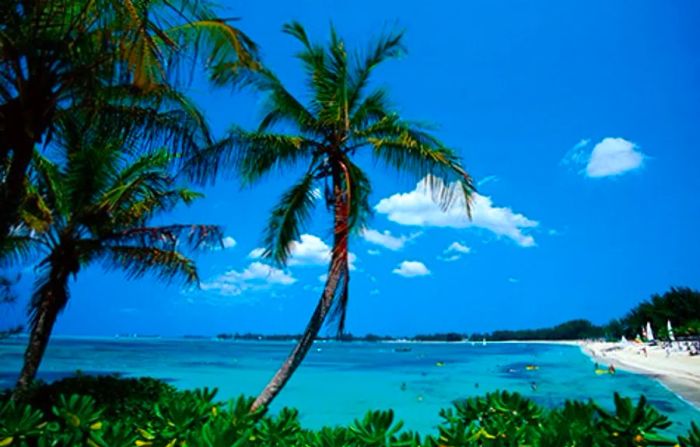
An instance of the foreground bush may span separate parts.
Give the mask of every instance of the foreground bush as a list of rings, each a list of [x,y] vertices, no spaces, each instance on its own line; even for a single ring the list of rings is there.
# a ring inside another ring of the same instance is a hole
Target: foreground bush
[[[285,409],[274,415],[248,412],[253,400],[242,396],[226,404],[215,401],[216,390],[180,391],[158,380],[79,376],[45,385],[36,385],[27,396],[27,402],[17,403],[10,400],[8,394],[0,399],[0,446],[131,447],[268,447],[342,447],[492,446],[595,447],[618,446],[700,446],[700,430],[695,424],[687,435],[674,439],[664,436],[662,432],[672,424],[641,397],[636,403],[616,395],[614,411],[606,411],[592,402],[568,402],[560,409],[548,410],[515,393],[498,392],[460,402],[440,413],[442,420],[434,434],[423,436],[403,429],[401,422],[395,420],[392,411],[371,411],[347,427],[325,427],[317,431],[301,428],[297,410]]]

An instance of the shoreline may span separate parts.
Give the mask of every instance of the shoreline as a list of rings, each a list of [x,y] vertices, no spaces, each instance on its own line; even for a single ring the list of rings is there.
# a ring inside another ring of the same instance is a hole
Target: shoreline
[[[618,369],[644,375],[653,379],[695,408],[700,410],[700,357],[691,357],[682,352],[672,352],[667,358],[665,351],[657,347],[647,347],[648,356],[643,356],[641,352],[642,346],[622,346],[618,343],[600,342],[575,342],[581,351],[593,361],[608,364],[613,364]]]

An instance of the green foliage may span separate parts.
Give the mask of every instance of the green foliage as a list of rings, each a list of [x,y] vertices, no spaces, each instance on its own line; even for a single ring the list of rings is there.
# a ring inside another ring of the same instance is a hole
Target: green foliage
[[[216,390],[179,391],[164,383],[153,379],[118,379],[114,377],[88,377],[80,376],[48,385],[36,386],[29,397],[31,404],[19,403],[0,396],[0,447],[39,447],[57,446],[74,447],[173,447],[177,446],[218,447],[361,447],[479,446],[500,447],[532,446],[547,447],[614,447],[669,446],[700,447],[700,429],[695,423],[687,434],[675,440],[663,435],[671,423],[642,397],[637,402],[615,395],[615,408],[608,412],[592,402],[568,402],[559,409],[545,409],[517,393],[497,392],[464,400],[440,412],[442,419],[435,435],[422,436],[403,429],[403,424],[395,419],[393,411],[371,411],[348,426],[325,427],[315,430],[302,429],[297,410],[284,408],[274,415],[249,411],[254,399],[241,397],[225,405],[215,400]],[[47,413],[36,406],[50,404],[52,409]],[[71,394],[71,387],[75,391],[90,392],[94,395]],[[143,401],[137,398],[143,392]]]
[[[667,321],[671,321],[676,336],[691,335],[700,335],[700,292],[687,287],[674,287],[661,295],[655,294],[648,300],[644,301],[634,308],[621,320],[624,332],[629,337],[633,337],[640,333],[642,326],[643,328],[649,321],[656,330],[666,329]]]
[[[691,425],[691,428],[686,436],[679,436],[679,444],[683,447],[700,447],[700,428],[694,421]]]

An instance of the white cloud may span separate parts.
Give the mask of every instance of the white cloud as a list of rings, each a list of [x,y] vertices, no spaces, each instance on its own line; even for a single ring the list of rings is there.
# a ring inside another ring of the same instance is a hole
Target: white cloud
[[[454,241],[456,242],[451,243],[445,251],[445,253],[449,253],[454,252],[456,253],[467,254],[471,252],[471,248],[459,242]]]
[[[285,286],[293,284],[297,281],[291,274],[263,263],[256,261],[251,263],[242,271],[231,270],[209,281],[201,283],[201,289],[207,291],[211,291],[223,296],[237,296],[247,291],[254,291],[268,289],[274,286]]]
[[[607,137],[596,144],[590,153],[587,148],[590,142],[588,139],[582,140],[573,147],[564,157],[562,164],[571,164],[586,167],[580,172],[590,178],[595,178],[615,176],[640,168],[643,164],[646,158],[635,143],[624,139]]]
[[[410,277],[425,276],[431,273],[426,266],[422,262],[416,261],[402,261],[399,267],[395,268],[392,272],[398,275],[406,277]]]
[[[318,276],[318,280],[322,283],[325,283],[327,281],[328,277],[328,275],[327,274],[323,274]]]
[[[331,247],[318,237],[310,234],[302,234],[299,241],[293,241],[291,244],[291,255],[288,261],[288,266],[326,266],[330,263],[331,255]],[[256,259],[261,257],[264,252],[264,248],[256,248],[247,255],[251,258]],[[355,254],[351,252],[348,256],[350,266],[350,270],[355,270],[355,262],[357,258]]]
[[[451,244],[443,251],[443,255],[438,256],[438,259],[447,262],[452,262],[461,259],[463,254],[467,254],[471,252],[471,248],[459,242],[456,241]]]
[[[378,295],[380,293],[379,289],[375,288],[371,290],[370,290],[369,294],[372,295]]]
[[[328,265],[331,259],[330,248],[325,242],[318,237],[310,234],[302,234],[299,241],[293,241],[291,244],[291,256],[289,260],[289,265]]]
[[[362,233],[362,237],[368,242],[377,245],[381,246],[390,250],[395,251],[402,249],[407,242],[419,236],[420,232],[409,236],[402,235],[397,237],[392,235],[390,231],[386,230],[383,233],[373,229],[367,229]]]
[[[254,248],[248,255],[248,257],[252,259],[257,259],[261,258],[264,253],[265,250],[262,248]]]
[[[638,146],[631,142],[621,138],[605,138],[595,146],[592,152],[586,168],[586,174],[590,177],[602,177],[618,175],[639,168],[643,164],[645,156],[641,152],[637,150]]]
[[[513,283],[518,283],[519,281],[519,279],[513,277],[509,277],[507,280],[508,282]]]
[[[535,245],[535,240],[531,235],[525,234],[527,230],[538,226],[538,222],[530,219],[522,214],[513,212],[509,207],[495,207],[490,197],[474,193],[472,197],[472,221],[468,219],[463,195],[457,194],[450,208],[444,211],[433,201],[424,179],[416,185],[415,190],[405,193],[399,193],[383,199],[375,206],[376,211],[382,214],[386,214],[389,220],[404,225],[461,228],[473,227],[485,229],[501,237],[507,237],[523,247],[530,247]],[[457,184],[453,184],[449,187],[456,188]]]
[[[372,249],[368,249],[367,252],[369,255],[376,256],[381,254],[381,252],[380,250]]]
[[[229,236],[227,236],[222,239],[222,244],[225,249],[227,249],[235,247],[237,242],[236,242],[234,238]]]

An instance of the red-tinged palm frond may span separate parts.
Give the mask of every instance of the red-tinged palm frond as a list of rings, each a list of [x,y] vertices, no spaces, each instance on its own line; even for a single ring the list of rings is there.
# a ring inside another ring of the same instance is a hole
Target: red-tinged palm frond
[[[307,172],[302,179],[285,192],[271,214],[264,234],[264,250],[263,257],[281,265],[285,264],[290,256],[293,242],[299,239],[301,230],[307,223],[318,197],[314,189],[314,177],[313,172]]]

